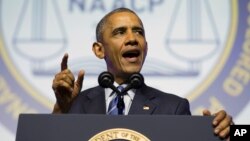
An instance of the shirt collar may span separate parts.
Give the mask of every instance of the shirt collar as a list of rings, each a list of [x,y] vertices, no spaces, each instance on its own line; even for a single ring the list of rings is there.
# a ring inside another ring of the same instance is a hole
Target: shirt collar
[[[114,91],[110,88],[106,88],[104,89],[105,93],[105,98],[106,100],[112,95],[110,94]],[[136,89],[129,89],[131,90],[127,91],[127,95],[131,98],[132,101],[134,97],[136,92]],[[120,86],[115,82],[114,81],[114,86],[116,87]],[[127,84],[123,84],[125,88],[127,85]]]

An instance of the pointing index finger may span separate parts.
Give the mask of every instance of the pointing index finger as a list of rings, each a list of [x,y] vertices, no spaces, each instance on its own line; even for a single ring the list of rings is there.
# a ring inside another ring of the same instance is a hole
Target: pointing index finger
[[[61,66],[61,71],[62,71],[68,68],[68,64],[67,66],[68,60],[68,53],[65,53],[62,59]]]

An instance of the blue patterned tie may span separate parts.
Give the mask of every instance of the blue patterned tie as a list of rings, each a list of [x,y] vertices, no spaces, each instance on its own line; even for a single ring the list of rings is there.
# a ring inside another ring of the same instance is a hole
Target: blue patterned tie
[[[119,95],[115,93],[115,95],[114,99],[111,100],[109,104],[108,111],[108,113],[106,114],[111,115],[122,115],[124,110],[125,104],[124,106],[123,96]],[[123,86],[118,86],[118,89],[120,92],[124,89]]]

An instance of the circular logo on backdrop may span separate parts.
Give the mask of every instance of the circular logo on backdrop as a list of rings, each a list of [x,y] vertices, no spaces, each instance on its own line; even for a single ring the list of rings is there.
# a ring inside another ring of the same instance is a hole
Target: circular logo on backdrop
[[[0,69],[0,110],[2,114],[0,122],[8,128],[11,132],[15,132],[19,113],[50,113],[55,99],[51,86],[55,74],[60,71],[60,61],[66,51],[69,55],[69,67],[76,75],[80,69],[85,69],[84,89],[97,85],[97,75],[106,69],[105,62],[97,59],[91,51],[92,44],[95,40],[95,27],[97,23],[103,16],[114,8],[127,7],[133,10],[141,17],[145,28],[149,51],[142,72],[148,85],[152,86],[164,91],[188,98],[191,104],[191,110],[193,114],[201,114],[202,109],[207,108],[212,111],[224,109],[233,116],[237,115],[249,101],[249,80],[250,70],[249,65],[250,47],[248,31],[249,25],[248,21],[250,10],[250,5],[248,1],[223,0],[219,3],[215,0],[205,1],[176,1],[172,0],[146,1],[114,1],[106,2],[97,0],[89,1],[65,1],[53,0],[48,1],[40,0],[33,1],[27,0],[15,1],[1,0],[0,35]]]

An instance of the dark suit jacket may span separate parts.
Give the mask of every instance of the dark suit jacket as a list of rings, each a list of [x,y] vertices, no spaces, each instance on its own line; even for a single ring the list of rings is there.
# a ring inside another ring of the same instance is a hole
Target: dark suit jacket
[[[187,99],[182,98],[175,95],[169,94],[158,90],[148,86],[145,85],[140,88],[136,90],[135,96],[132,102],[132,104],[129,111],[129,114],[155,114],[176,115],[190,115],[189,103]],[[73,103],[69,113],[73,113],[94,114],[106,114],[106,107],[104,90],[102,87],[98,86],[97,87],[91,88],[81,92],[77,97]],[[147,107],[146,109],[143,107]]]

